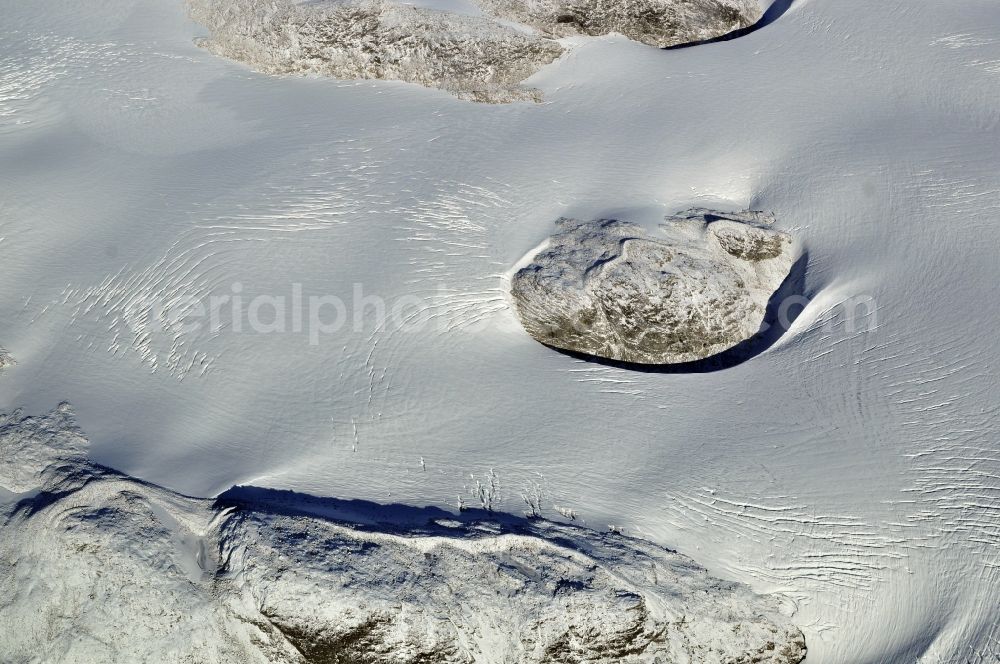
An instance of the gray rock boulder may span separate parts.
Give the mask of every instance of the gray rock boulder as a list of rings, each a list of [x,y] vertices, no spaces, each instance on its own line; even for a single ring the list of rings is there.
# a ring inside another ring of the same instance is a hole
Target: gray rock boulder
[[[761,330],[769,300],[788,275],[797,255],[797,246],[787,234],[774,230],[770,216],[758,212],[722,213],[696,209],[668,219],[655,236],[634,223],[612,220],[582,221],[559,219],[557,233],[511,277],[511,295],[519,320],[531,336],[545,345],[618,361],[642,364],[671,364],[706,359],[753,337]]]
[[[622,2],[618,0],[477,0],[488,13],[530,26],[553,37],[580,35],[598,36],[616,32],[636,41],[663,48],[715,38],[752,25],[762,17],[762,10],[757,0],[640,0],[633,2]]]
[[[0,373],[2,373],[9,367],[16,363],[13,357],[0,345]]]

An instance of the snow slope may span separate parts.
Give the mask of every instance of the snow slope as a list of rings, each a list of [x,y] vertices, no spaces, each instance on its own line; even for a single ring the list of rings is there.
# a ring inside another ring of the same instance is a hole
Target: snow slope
[[[1000,649],[1000,465],[995,294],[1000,198],[1000,13],[994,0],[798,0],[764,28],[730,41],[665,52],[615,36],[566,40],[567,54],[525,82],[543,92],[545,103],[484,106],[404,83],[273,77],[254,73],[195,46],[204,34],[176,0],[0,0],[0,32],[0,342],[18,362],[0,375],[0,407],[42,414],[64,399],[74,404],[96,462],[189,495],[214,496],[238,483],[377,502],[453,508],[492,467],[508,489],[503,509],[517,511],[524,487],[541,486],[547,518],[560,519],[556,504],[594,528],[616,527],[691,557],[712,573],[794,600],[813,664],[992,661]],[[542,348],[520,329],[505,298],[507,270],[551,234],[552,219],[614,217],[652,227],[667,214],[694,207],[770,210],[807,248],[806,307],[779,343],[743,364],[700,374],[641,373],[583,362]],[[419,331],[365,317],[309,344],[309,331],[259,334],[224,323],[194,328],[155,316],[154,303],[188,296],[292,296],[295,283],[308,295],[378,294],[390,304],[412,294],[429,320]]]

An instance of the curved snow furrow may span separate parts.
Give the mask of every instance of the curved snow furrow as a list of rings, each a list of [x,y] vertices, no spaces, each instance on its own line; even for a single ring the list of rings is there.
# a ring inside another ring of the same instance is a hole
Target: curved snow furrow
[[[914,184],[914,192],[924,200],[924,205],[928,208],[961,215],[975,219],[987,211],[1000,211],[1000,181],[983,178],[942,178],[930,170],[919,175]],[[985,221],[979,224],[984,231],[992,232],[993,225]],[[989,215],[983,215],[984,221]]]
[[[366,397],[366,412],[357,416],[358,420],[373,421],[381,418],[391,382],[390,368],[403,366],[407,363],[401,361],[411,349],[409,345],[415,342],[428,342],[425,336],[412,334],[411,329],[435,328],[434,338],[444,345],[457,334],[474,334],[479,327],[488,323],[498,314],[508,307],[503,291],[498,289],[476,293],[443,287],[432,291],[413,291],[408,295],[418,298],[419,302],[410,307],[407,312],[377,326],[367,339],[368,352],[365,358],[364,371],[370,379]]]
[[[892,410],[897,417],[901,431],[908,435],[913,444],[904,454],[909,461],[907,476],[912,485],[902,490],[917,499],[919,505],[938,520],[936,526],[937,536],[962,535],[958,542],[983,554],[981,540],[1000,547],[1000,468],[1000,452],[984,445],[981,434],[1000,412],[998,407],[984,408],[972,404],[995,403],[999,392],[987,367],[983,365],[980,351],[969,347],[959,338],[940,347],[928,349],[914,341],[909,349],[912,360],[905,363],[887,362],[891,367],[883,367],[875,360],[873,368],[896,377],[890,381]]]
[[[477,264],[490,259],[494,245],[491,241],[493,235],[513,211],[513,203],[491,187],[455,181],[443,181],[435,184],[436,195],[424,199],[407,202],[392,209],[392,214],[403,220],[395,229],[399,234],[393,239],[406,243],[418,243],[417,251],[408,262],[416,269],[441,271],[435,276],[440,281],[460,273],[465,266],[452,260],[445,261],[426,253],[439,254],[455,247],[457,252],[446,254],[449,259],[459,258]],[[470,276],[474,278],[486,276],[481,268]],[[501,268],[500,261],[493,259],[493,269]],[[502,186],[497,183],[489,183],[498,189]]]
[[[369,210],[373,203],[384,205],[388,202],[371,191],[381,163],[364,157],[365,146],[345,143],[340,151],[310,161],[308,185],[302,186],[300,177],[292,181],[271,181],[252,190],[252,203],[246,201],[245,190],[231,193],[189,213],[190,224],[161,256],[143,269],[131,270],[127,265],[95,286],[68,286],[60,295],[62,304],[72,307],[69,320],[74,325],[100,325],[114,334],[107,350],[115,356],[130,352],[153,371],[164,371],[181,381],[188,375],[204,376],[211,371],[218,354],[206,345],[233,323],[228,320],[209,330],[204,320],[193,330],[191,321],[184,317],[199,306],[207,307],[213,297],[232,296],[243,275],[232,273],[230,266],[255,249],[253,245],[289,241],[299,233],[327,233]],[[362,167],[347,169],[346,164],[356,164],[360,153]]]
[[[407,345],[417,340],[427,342],[426,336],[411,334],[412,329],[432,330],[431,342],[447,344],[456,334],[473,334],[509,306],[501,279],[503,265],[496,255],[497,234],[503,227],[503,221],[512,214],[512,203],[501,193],[505,185],[487,181],[484,185],[443,180],[435,186],[439,195],[392,206],[389,212],[399,221],[392,227],[396,235],[393,239],[404,246],[410,268],[402,297],[413,299],[402,315],[386,317],[368,336],[369,350],[364,367],[371,380],[368,402],[369,412],[359,417],[370,420],[382,411],[381,403],[388,388],[386,375],[390,367],[403,365],[399,358],[409,352]]]
[[[70,325],[99,325],[113,331],[115,335],[107,350],[115,356],[127,351],[133,353],[154,372],[161,369],[182,380],[197,364],[201,375],[210,370],[214,358],[204,351],[187,347],[192,336],[183,317],[193,303],[208,298],[212,290],[208,273],[199,269],[206,258],[202,256],[192,264],[183,258],[175,259],[163,258],[144,270],[110,277],[98,286],[86,288],[67,287],[61,295],[62,300],[73,307],[69,319]],[[216,240],[199,247],[204,249],[224,240]]]
[[[107,138],[117,134],[130,137],[153,122],[165,120],[177,102],[155,87],[157,64],[164,59],[180,59],[177,55],[158,51],[145,44],[82,40],[65,35],[43,32],[33,34],[14,32],[4,34],[4,53],[0,67],[0,133],[6,133],[49,122],[70,104],[76,109],[91,107],[96,111],[84,121],[84,128]],[[135,83],[137,70],[143,74],[139,78],[145,83],[140,87]],[[49,91],[57,94],[46,96]]]
[[[650,393],[649,377],[645,374],[638,374],[629,370],[591,364],[585,360],[574,358],[573,363],[566,371],[575,382],[594,388],[598,393],[607,395],[613,398],[623,397],[627,399],[639,401],[646,400]],[[671,408],[673,407],[660,404],[659,408]]]
[[[1000,75],[1000,59],[997,46],[1000,42],[992,35],[980,33],[970,33],[966,32],[942,36],[931,41],[929,45],[953,52],[951,56],[954,62],[967,67],[980,70],[992,76]],[[968,57],[969,51],[986,52],[980,57]]]
[[[907,565],[962,569],[963,578],[978,580],[949,587],[941,592],[971,609],[951,627],[942,630],[920,661],[955,661],[955,653],[964,653],[968,661],[987,661],[996,648],[989,642],[995,632],[998,606],[995,591],[1000,578],[994,566],[1000,541],[1000,453],[982,438],[1000,412],[1000,407],[982,405],[1000,402],[1000,390],[983,358],[983,350],[959,335],[930,347],[921,341],[920,320],[913,320],[909,329],[898,328],[873,351],[862,354],[867,371],[875,380],[868,396],[882,410],[882,426],[894,428],[895,437],[907,442],[898,449],[900,468],[899,499],[893,499],[896,519],[888,526],[907,533],[906,541],[896,545],[897,550],[909,550],[912,555]],[[978,187],[968,188],[955,197],[955,186],[943,187],[948,196],[948,207],[962,208],[977,197]],[[881,437],[874,434],[871,439],[876,445]]]
[[[163,258],[142,271],[123,274],[94,287],[84,288],[69,287],[62,293],[63,300],[74,307],[69,322],[75,325],[99,324],[114,330],[118,339],[130,340],[123,343],[115,343],[108,349],[115,355],[127,350],[135,353],[141,361],[155,371],[161,368],[181,380],[186,374],[187,360],[205,354],[184,348],[192,335],[183,319],[177,319],[195,302],[207,299],[213,291],[211,259],[224,252],[224,245],[231,241],[227,238],[218,238],[198,244],[194,249],[177,259]],[[205,356],[202,360],[203,370],[207,370]]]
[[[47,54],[30,55],[32,45],[30,41],[18,57],[4,57],[0,62],[0,133],[13,131],[37,120],[37,112],[32,103],[51,82],[66,74],[57,61],[53,61]]]
[[[940,37],[935,39],[930,42],[930,46],[937,46],[952,50],[956,50],[975,47],[987,46],[998,42],[993,36],[989,35],[970,33],[957,33]]]
[[[198,220],[199,227],[238,233],[271,232],[281,233],[325,230],[334,225],[345,224],[368,210],[372,203],[380,204],[384,200],[373,193],[373,184],[385,162],[365,157],[365,147],[346,145],[331,157],[313,158],[309,163],[306,177],[299,174],[293,179],[268,183],[252,192],[252,202],[247,202],[244,197],[228,197],[211,205],[226,211],[216,216],[206,215]]]
[[[0,65],[0,133],[18,130],[44,119],[46,114],[53,114],[51,105],[44,107],[35,102],[57,81],[75,75],[82,76],[86,72],[107,67],[106,62],[123,58],[122,52],[117,45],[106,43],[93,44],[54,34],[25,35],[16,31],[3,33],[4,50]]]
[[[805,589],[804,582],[815,592],[819,586],[874,590],[882,570],[898,566],[896,562],[905,557],[898,549],[906,544],[906,538],[887,535],[884,529],[875,527],[863,518],[844,515],[820,514],[810,505],[772,503],[763,495],[751,501],[728,498],[716,491],[704,490],[694,495],[668,494],[667,516],[679,528],[710,524],[712,529],[737,537],[770,542],[774,554],[765,561],[744,561],[738,566],[754,576],[790,588]]]

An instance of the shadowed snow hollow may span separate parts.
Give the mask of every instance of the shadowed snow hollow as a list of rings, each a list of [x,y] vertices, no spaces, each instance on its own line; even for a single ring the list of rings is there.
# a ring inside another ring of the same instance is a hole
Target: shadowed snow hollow
[[[0,511],[4,515],[0,545],[0,582],[7,592],[0,614],[0,633],[6,634],[5,655],[16,661],[154,661],[169,651],[172,661],[227,662],[669,662],[793,664],[805,658],[804,637],[779,614],[777,601],[753,594],[746,586],[714,579],[684,556],[639,540],[543,521],[489,515],[491,519],[457,518],[441,510],[374,505],[256,488],[234,488],[214,502],[186,497],[88,462],[84,439],[66,405],[44,418],[23,418],[17,414],[0,418]]]
[[[214,53],[240,61],[263,72],[275,74],[318,74],[343,79],[375,79],[398,80],[446,90],[463,98],[493,103],[540,98],[537,91],[518,84],[561,55],[563,48],[553,38],[577,34],[600,35],[617,32],[650,45],[668,46],[717,37],[752,24],[761,15],[756,0],[646,0],[630,3],[596,0],[565,2],[546,0],[478,0],[481,8],[494,16],[475,16],[380,0],[345,0],[309,2],[290,0],[188,0],[192,16],[210,30],[213,36],[201,43]],[[510,26],[509,21],[521,22],[523,26]]]
[[[761,330],[769,300],[788,275],[795,259],[795,247],[790,237],[769,227],[773,219],[759,212],[729,214],[697,209],[668,219],[658,235],[652,235],[636,224],[616,220],[580,221],[564,218],[557,222],[559,230],[529,263],[512,276],[511,292],[521,323],[536,340],[553,347],[619,361],[642,364],[673,364],[708,358],[751,338]]]

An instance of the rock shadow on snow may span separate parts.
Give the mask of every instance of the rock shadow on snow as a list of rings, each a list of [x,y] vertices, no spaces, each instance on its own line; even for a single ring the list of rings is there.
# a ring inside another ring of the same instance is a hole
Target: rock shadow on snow
[[[774,0],[770,6],[756,22],[749,26],[741,28],[725,34],[706,39],[666,46],[661,50],[676,50],[729,41],[747,36],[772,24],[782,17],[793,5],[796,0]]]

